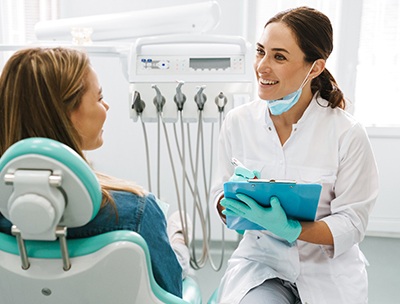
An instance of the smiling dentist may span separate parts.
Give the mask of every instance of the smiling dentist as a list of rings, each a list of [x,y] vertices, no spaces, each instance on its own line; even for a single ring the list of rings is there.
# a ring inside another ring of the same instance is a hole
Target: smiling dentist
[[[219,145],[218,167],[212,192],[221,219],[225,222],[225,215],[241,215],[266,229],[245,231],[244,237],[230,259],[219,288],[218,303],[270,303],[349,304],[368,302],[368,288],[365,258],[359,248],[359,243],[364,239],[369,216],[378,194],[378,172],[370,143],[364,128],[345,109],[346,101],[336,82],[324,65],[333,48],[331,21],[319,11],[306,7],[300,7],[279,13],[267,22],[256,48],[255,70],[258,82],[259,99],[233,109],[227,115],[220,134]],[[254,208],[255,202],[244,194],[236,200],[223,198],[223,185],[234,173],[231,163],[233,157],[241,160],[244,166],[260,172],[261,178],[295,180],[300,183],[321,183],[322,189],[315,222],[300,222],[295,219],[288,219],[277,198],[272,198],[270,208]]]

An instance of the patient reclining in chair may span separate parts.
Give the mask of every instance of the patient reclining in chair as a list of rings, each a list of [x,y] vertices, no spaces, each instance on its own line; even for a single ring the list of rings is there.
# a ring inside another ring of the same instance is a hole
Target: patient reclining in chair
[[[5,66],[0,77],[0,158],[11,145],[25,138],[38,137],[48,138],[61,142],[74,150],[86,161],[83,151],[99,148],[103,144],[102,131],[109,105],[103,100],[101,86],[86,54],[80,51],[66,48],[31,48],[18,51],[9,60]],[[146,240],[150,253],[153,273],[156,281],[162,288],[178,297],[182,297],[182,278],[186,275],[189,268],[189,250],[181,233],[182,227],[175,213],[173,223],[167,232],[167,223],[166,218],[155,196],[133,183],[95,172],[101,187],[102,197],[101,207],[96,217],[84,226],[68,229],[68,238],[82,238],[117,230],[129,230],[137,232]],[[0,232],[11,234],[11,223],[0,214]],[[170,242],[168,234],[172,237]]]

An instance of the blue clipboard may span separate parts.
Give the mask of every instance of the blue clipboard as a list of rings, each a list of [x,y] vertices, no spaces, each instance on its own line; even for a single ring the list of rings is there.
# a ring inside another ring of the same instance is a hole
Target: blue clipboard
[[[246,181],[229,181],[224,184],[224,195],[226,198],[237,199],[236,194],[240,193],[245,194],[251,197],[261,205],[267,207],[270,205],[270,198],[275,195],[280,200],[282,207],[285,211],[288,217],[302,221],[314,221],[316,214],[320,195],[322,187],[320,184],[303,184],[292,181],[282,181],[255,179]],[[227,227],[231,229],[240,230],[265,230],[264,228],[242,217],[227,216]]]

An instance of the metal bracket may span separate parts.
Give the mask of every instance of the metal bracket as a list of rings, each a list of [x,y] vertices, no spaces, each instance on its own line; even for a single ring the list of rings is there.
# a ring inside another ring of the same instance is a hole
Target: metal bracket
[[[63,270],[68,271],[71,267],[71,263],[68,250],[66,238],[67,234],[67,227],[59,226],[56,229],[56,235],[59,240],[61,253],[63,262]],[[26,270],[30,268],[30,264],[26,249],[25,242],[21,235],[21,231],[17,227],[16,225],[13,225],[11,231],[12,235],[16,237],[21,260],[22,269]]]
[[[21,231],[15,226],[17,225],[13,225],[11,231],[12,235],[16,236],[18,247],[21,259],[22,267],[22,269],[27,270],[30,266],[29,260],[27,255],[25,243],[21,235]]]
[[[71,268],[71,264],[69,255],[68,250],[66,239],[67,233],[67,227],[59,226],[56,229],[56,235],[59,239],[60,244],[60,248],[62,256],[63,262],[63,268],[66,272],[67,271]]]

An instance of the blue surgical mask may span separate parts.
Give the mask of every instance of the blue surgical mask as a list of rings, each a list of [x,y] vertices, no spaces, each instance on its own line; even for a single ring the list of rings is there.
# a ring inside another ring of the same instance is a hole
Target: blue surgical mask
[[[287,95],[280,99],[274,100],[267,100],[267,103],[270,111],[272,115],[279,115],[291,109],[298,101],[302,93],[302,90],[308,81],[308,77],[315,64],[315,61],[300,86],[300,88],[296,91]]]

